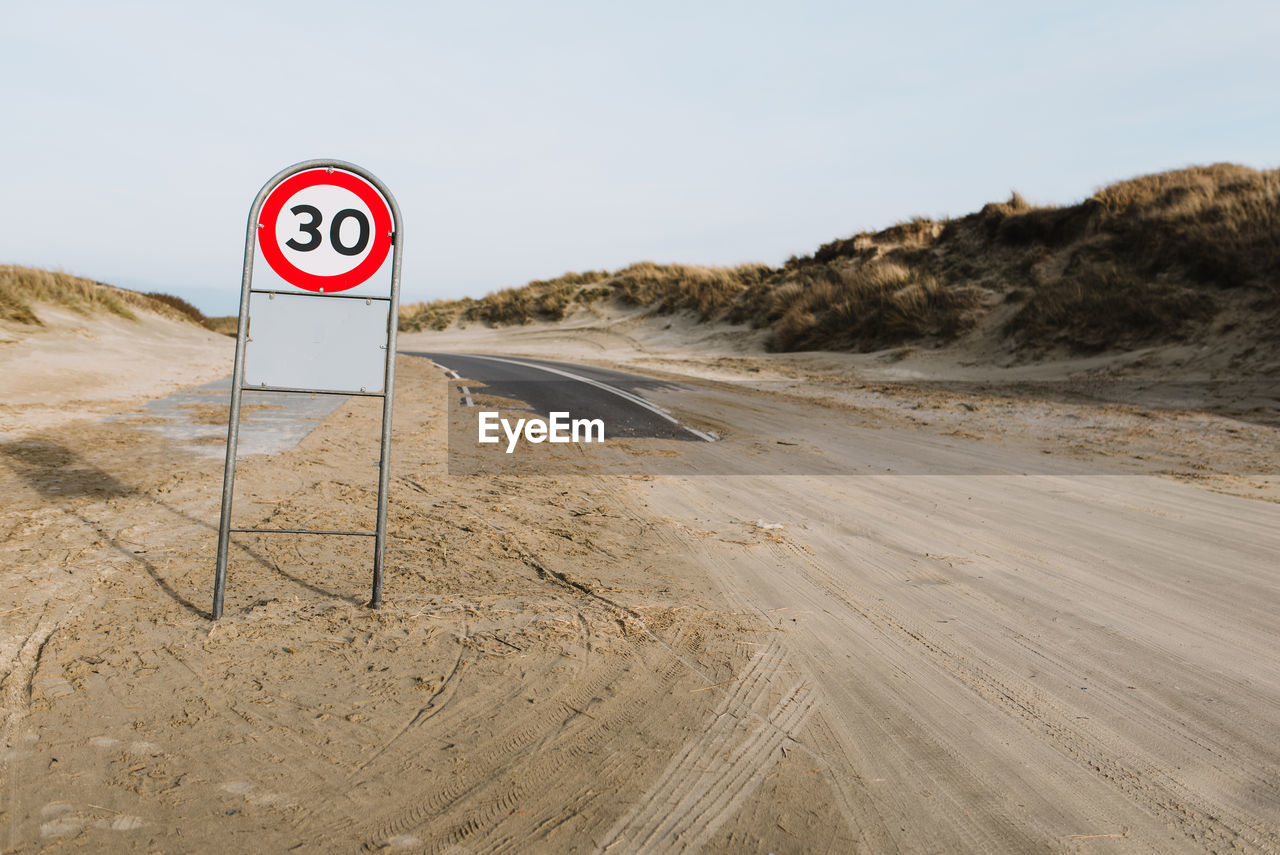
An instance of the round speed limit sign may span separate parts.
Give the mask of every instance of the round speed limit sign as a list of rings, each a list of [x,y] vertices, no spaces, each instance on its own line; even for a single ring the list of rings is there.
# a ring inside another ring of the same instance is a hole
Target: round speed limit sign
[[[290,284],[310,292],[329,293],[345,291],[364,283],[380,269],[392,246],[392,215],[386,202],[370,183],[351,173],[335,169],[316,169],[297,173],[279,184],[262,205],[258,223],[258,241],[264,257],[275,273]]]

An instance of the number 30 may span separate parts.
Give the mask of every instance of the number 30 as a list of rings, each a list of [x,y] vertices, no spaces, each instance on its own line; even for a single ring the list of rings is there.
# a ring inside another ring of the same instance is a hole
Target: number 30
[[[334,250],[345,256],[354,256],[360,254],[367,246],[370,235],[370,224],[364,212],[353,209],[342,209],[334,216],[329,229],[330,242]],[[311,205],[302,204],[291,207],[290,212],[296,215],[308,215],[310,222],[299,223],[299,230],[310,237],[306,242],[300,242],[295,238],[288,240],[285,245],[299,252],[309,252],[318,248],[323,240],[319,229],[324,217],[318,209]],[[343,222],[350,218],[356,219],[359,227],[359,236],[353,245],[347,246],[342,243],[340,233]]]

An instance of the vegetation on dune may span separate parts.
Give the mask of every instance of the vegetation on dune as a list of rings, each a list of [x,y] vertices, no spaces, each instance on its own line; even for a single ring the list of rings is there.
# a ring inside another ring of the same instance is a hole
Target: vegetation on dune
[[[877,349],[924,337],[951,339],[966,327],[971,317],[967,311],[979,303],[979,289],[967,286],[948,288],[933,276],[892,261],[879,261],[868,264],[825,268],[817,277],[802,273],[788,277],[767,295],[765,317],[772,329],[771,345],[780,350],[831,349]],[[746,318],[760,326],[758,315]]]
[[[147,292],[144,296],[168,306],[201,325],[208,326],[209,319],[198,309],[186,300],[176,296],[157,292]]]
[[[239,319],[238,315],[232,315],[228,316],[221,316],[207,317],[204,321],[204,326],[214,332],[233,337],[237,336]]]
[[[64,273],[10,265],[0,266],[0,318],[24,324],[42,325],[41,320],[32,305],[42,303],[58,305],[85,315],[104,312],[131,319],[135,317],[132,308],[151,302],[139,294]]]
[[[580,307],[603,301],[650,308],[656,314],[688,311],[701,320],[721,320],[769,329],[767,344],[776,350],[829,349],[868,351],[910,343],[944,344],[979,326],[1001,337],[1012,350],[1031,355],[1056,346],[1083,353],[1189,338],[1205,328],[1227,305],[1280,314],[1280,173],[1221,163],[1140,177],[1103,188],[1076,206],[1034,206],[1017,194],[967,216],[939,221],[918,218],[880,231],[832,241],[809,256],[791,259],[780,270],[758,264],[712,267],[642,262],[611,273],[590,270],[500,291],[478,300],[439,301],[401,308],[402,330],[443,329],[458,321],[499,325],[561,320]]]
[[[481,299],[444,300],[401,307],[400,329],[411,331],[427,329],[442,330],[457,322],[481,322],[497,326],[526,324],[536,321],[558,321],[566,317],[576,305],[589,305],[598,301],[615,300],[625,306],[652,306],[659,314],[687,310],[696,312],[702,320],[710,320],[722,314],[749,285],[760,282],[774,271],[764,265],[750,264],[730,268],[658,264],[641,262],[611,273],[604,271],[571,272],[550,280],[536,280],[525,286],[509,288],[494,292]]]
[[[827,244],[812,256],[789,261],[781,280],[828,279],[845,265],[864,270],[890,261],[936,283],[947,296],[941,303],[928,303],[932,318],[920,316],[917,330],[899,324],[900,338],[951,338],[988,317],[995,306],[1008,305],[999,329],[1016,349],[1032,352],[1059,344],[1080,353],[1184,338],[1215,315],[1232,291],[1250,290],[1276,295],[1280,240],[1280,170],[1264,171],[1223,164],[1145,176],[1106,187],[1076,206],[1032,206],[1016,193],[1005,203],[991,203],[975,214],[941,222],[921,220]],[[842,346],[865,350],[893,343],[889,328],[853,329],[832,304],[819,313],[816,332],[796,338],[785,325],[775,328],[773,343],[777,348]],[[857,341],[841,343],[852,330]]]
[[[179,320],[187,320],[204,325],[207,319],[199,310],[181,298],[161,293],[141,293],[61,272],[11,265],[0,265],[0,319],[27,325],[44,325],[36,308],[42,304],[64,307],[83,315],[106,313],[136,321],[135,310],[142,310]]]

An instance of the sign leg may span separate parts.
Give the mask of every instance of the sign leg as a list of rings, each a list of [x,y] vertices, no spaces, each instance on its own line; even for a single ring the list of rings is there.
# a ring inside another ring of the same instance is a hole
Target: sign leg
[[[213,603],[211,615],[214,620],[220,619],[223,610],[229,547],[234,479],[237,452],[246,344],[249,324],[249,305],[253,263],[253,253],[256,227],[255,215],[262,196],[261,192],[250,215],[247,229],[240,309],[233,369],[220,519]]]
[[[222,616],[228,558],[235,467],[237,451],[241,395],[240,384],[238,378],[239,372],[235,372],[231,400],[222,496],[213,603],[212,608],[212,619],[217,620]]]
[[[379,468],[377,519],[372,593],[369,606],[376,609],[382,605],[383,575],[385,549],[393,407],[394,367],[398,321],[397,303],[393,298],[392,309],[389,315],[384,390],[381,445]],[[398,295],[398,263],[394,272],[393,293]]]

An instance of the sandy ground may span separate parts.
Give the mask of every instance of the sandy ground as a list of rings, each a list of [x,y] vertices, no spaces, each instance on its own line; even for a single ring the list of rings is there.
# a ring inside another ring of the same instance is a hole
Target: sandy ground
[[[683,378],[683,388],[651,393],[683,418],[722,435],[718,444],[634,441],[643,464],[623,475],[572,455],[520,476],[481,460],[467,477],[445,446],[451,388],[426,359],[399,358],[386,608],[367,611],[368,543],[264,536],[237,538],[224,620],[208,622],[221,465],[127,421],[83,420],[8,431],[0,449],[0,656],[4,713],[0,851],[420,851],[1083,852],[1278,851],[1280,843],[1280,670],[1276,663],[1280,536],[1275,471],[1276,428],[1265,417],[1032,398],[1008,388],[918,388],[875,370],[928,360],[760,355],[749,331],[690,329],[620,318],[605,327],[402,335],[403,349],[499,351],[588,361]],[[370,526],[378,411],[369,401],[350,400],[291,450],[244,459],[236,486],[238,525]]]
[[[187,323],[140,311],[136,321],[105,314],[87,317],[61,307],[41,305],[38,312],[44,326],[23,325],[0,320],[0,431],[6,434],[58,426],[87,416],[123,412],[143,401],[229,374],[234,353],[234,340]]]

